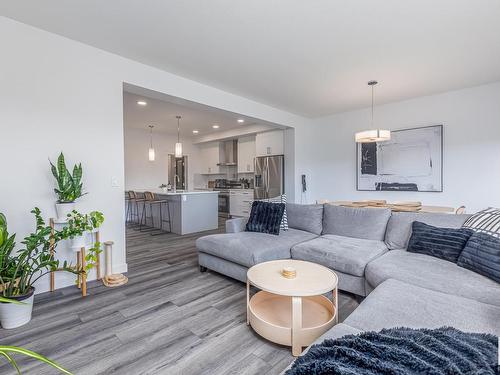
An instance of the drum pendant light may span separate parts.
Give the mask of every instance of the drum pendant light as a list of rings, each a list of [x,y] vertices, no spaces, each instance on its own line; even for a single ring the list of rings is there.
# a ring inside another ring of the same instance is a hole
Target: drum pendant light
[[[387,141],[391,139],[391,134],[390,130],[375,129],[369,130],[355,133],[355,140],[357,143],[361,143],[380,142]],[[374,122],[374,86],[379,82],[375,81],[369,81],[368,84],[371,88],[371,125],[373,128]]]

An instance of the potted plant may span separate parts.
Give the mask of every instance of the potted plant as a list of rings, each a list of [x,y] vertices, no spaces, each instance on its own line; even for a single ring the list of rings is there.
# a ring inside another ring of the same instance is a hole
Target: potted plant
[[[58,220],[66,220],[68,214],[75,209],[75,200],[86,194],[82,192],[83,185],[81,181],[82,179],[82,168],[81,163],[74,165],[72,174],[70,173],[66,166],[63,153],[61,152],[57,161],[57,166],[50,162],[52,173],[57,182],[57,186],[54,190],[58,197],[56,204],[56,209]]]
[[[95,230],[101,226],[104,221],[104,217],[102,213],[97,211],[94,211],[88,214],[82,214],[74,210],[67,215],[67,224],[68,232],[70,236],[71,243],[71,247],[74,251],[78,251],[86,245],[86,234]]]
[[[61,266],[59,261],[54,258],[51,247],[55,249],[60,241],[74,237],[84,231],[97,225],[96,215],[86,223],[74,222],[72,226],[65,226],[60,230],[54,230],[43,221],[39,208],[30,211],[35,215],[36,225],[35,231],[24,238],[22,246],[17,252],[13,252],[15,245],[15,235],[9,236],[7,229],[7,223],[4,215],[0,215],[0,237],[1,241],[0,246],[0,295],[23,303],[23,305],[0,303],[0,322],[3,328],[9,329],[18,327],[25,324],[31,320],[34,293],[35,289],[34,283],[47,273],[54,271],[65,271],[78,274],[87,270],[77,270],[65,261]],[[96,244],[91,252],[91,256],[100,250]]]

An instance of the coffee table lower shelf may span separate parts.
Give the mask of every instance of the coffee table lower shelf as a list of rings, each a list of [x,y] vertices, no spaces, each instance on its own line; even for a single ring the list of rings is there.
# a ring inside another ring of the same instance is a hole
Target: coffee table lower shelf
[[[318,296],[304,297],[294,297],[278,295],[264,291],[260,291],[250,298],[248,309],[248,320],[253,329],[261,336],[271,341],[282,345],[303,347],[309,345],[336,323],[336,310],[332,301],[322,295]],[[295,317],[298,321],[294,322],[293,303],[299,304],[298,309],[302,313]]]

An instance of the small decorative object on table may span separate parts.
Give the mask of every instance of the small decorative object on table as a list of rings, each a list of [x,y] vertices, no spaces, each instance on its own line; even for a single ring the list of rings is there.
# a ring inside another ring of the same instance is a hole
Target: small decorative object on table
[[[161,184],[159,187],[162,191],[163,193],[167,193],[169,189],[168,187],[169,186],[165,184]]]
[[[128,278],[122,274],[112,274],[112,249],[113,241],[104,241],[105,249],[106,273],[103,279],[103,284],[108,287],[115,287],[123,285],[128,282]]]
[[[284,267],[281,272],[282,276],[289,279],[292,279],[296,277],[296,272],[295,268],[291,267]]]

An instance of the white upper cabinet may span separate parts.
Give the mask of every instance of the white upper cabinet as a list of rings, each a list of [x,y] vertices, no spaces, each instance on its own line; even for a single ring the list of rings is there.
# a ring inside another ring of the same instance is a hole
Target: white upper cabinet
[[[256,154],[256,144],[254,135],[249,137],[243,137],[238,139],[238,173],[254,173],[254,161]]]
[[[255,143],[256,145],[256,156],[280,155],[284,154],[284,134],[283,130],[278,130],[262,133],[257,133]]]
[[[200,161],[201,165],[200,172],[202,174],[216,174],[220,173],[220,167],[218,166],[220,154],[220,149],[219,142],[209,142],[211,143],[201,144],[200,147]]]

